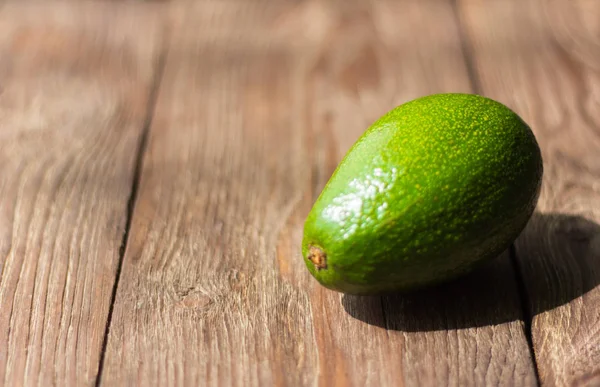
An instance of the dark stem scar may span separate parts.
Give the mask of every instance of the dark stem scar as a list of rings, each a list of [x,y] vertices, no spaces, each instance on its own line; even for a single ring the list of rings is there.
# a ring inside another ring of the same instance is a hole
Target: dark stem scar
[[[327,256],[325,252],[321,248],[314,246],[309,246],[309,253],[307,259],[311,261],[315,266],[318,270],[327,269]]]

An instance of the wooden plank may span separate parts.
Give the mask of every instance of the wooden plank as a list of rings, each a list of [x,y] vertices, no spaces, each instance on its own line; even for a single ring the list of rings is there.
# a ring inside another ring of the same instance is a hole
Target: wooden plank
[[[145,117],[146,106],[160,41],[158,23],[146,7],[95,4],[30,5],[5,4],[0,11],[0,306],[0,384],[8,386],[37,385],[91,385],[95,381],[124,230],[137,148]]]
[[[543,151],[545,174],[539,210],[516,245],[518,259],[532,314],[532,335],[540,378],[543,385],[600,385],[600,225],[600,190],[598,184],[600,177],[600,118],[598,114],[600,89],[600,3],[596,1],[462,1],[462,11],[473,44],[474,60],[484,93],[513,107],[532,127]]]
[[[535,378],[520,315],[520,307],[509,259],[504,255],[482,276],[410,298],[351,297],[325,290],[310,277],[299,254],[303,220],[322,187],[346,150],[375,118],[404,101],[433,92],[470,90],[452,8],[447,1],[405,2],[381,1],[304,2],[294,5],[263,1],[206,1],[174,11],[170,51],[151,131],[112,320],[102,380],[103,384],[200,385],[430,385],[534,384]]]

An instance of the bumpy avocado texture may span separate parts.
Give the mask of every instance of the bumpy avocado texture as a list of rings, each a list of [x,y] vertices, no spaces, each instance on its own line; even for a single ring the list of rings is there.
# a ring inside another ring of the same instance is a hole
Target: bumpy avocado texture
[[[499,102],[472,94],[436,94],[410,101],[393,109],[374,123],[351,148],[338,166],[316,201],[305,222],[302,253],[309,271],[324,287],[350,294],[377,294],[409,291],[452,279],[467,273],[479,264],[497,256],[510,246],[526,225],[534,210],[539,195],[543,170],[539,146],[529,126],[515,113]]]

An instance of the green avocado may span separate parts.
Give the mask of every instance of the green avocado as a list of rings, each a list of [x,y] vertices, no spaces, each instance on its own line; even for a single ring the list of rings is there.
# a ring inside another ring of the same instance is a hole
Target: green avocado
[[[541,152],[531,129],[519,116],[501,103],[481,96],[468,94],[437,94],[420,98],[396,107],[371,125],[347,153],[324,188],[305,221],[302,248],[303,258],[311,274],[325,287],[349,294],[380,294],[392,292],[405,292],[453,279],[467,273],[481,263],[497,256],[510,246],[523,229],[534,211],[539,195],[543,171]]]

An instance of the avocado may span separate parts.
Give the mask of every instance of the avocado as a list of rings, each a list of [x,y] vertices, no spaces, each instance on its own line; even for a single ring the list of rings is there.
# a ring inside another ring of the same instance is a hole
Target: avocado
[[[480,264],[499,255],[517,238],[532,215],[539,196],[543,171],[541,152],[531,129],[518,115],[499,102],[477,95],[453,93],[431,95],[416,99],[394,108],[371,125],[346,154],[325,186],[306,219],[302,244],[303,258],[311,274],[325,287],[349,294],[379,294],[410,291],[447,281],[468,273]]]

